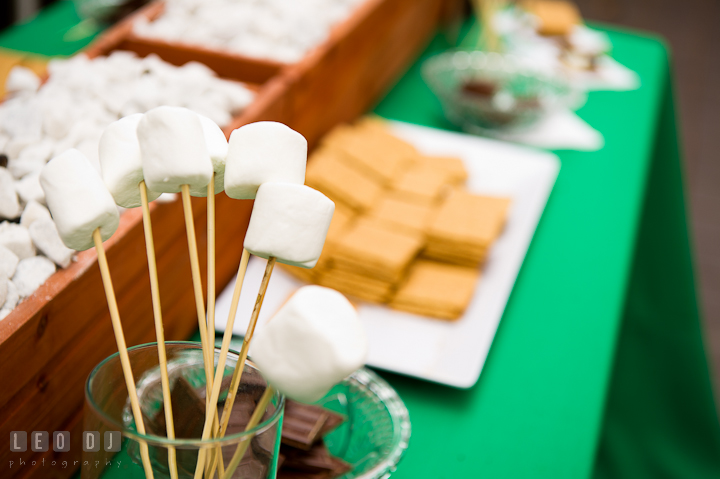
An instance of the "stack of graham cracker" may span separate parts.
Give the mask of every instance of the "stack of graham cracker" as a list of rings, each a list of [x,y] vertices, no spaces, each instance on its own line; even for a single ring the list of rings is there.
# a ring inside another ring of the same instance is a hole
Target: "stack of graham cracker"
[[[508,199],[474,195],[464,189],[467,173],[460,158],[423,156],[412,146],[391,134],[381,119],[364,118],[352,125],[339,126],[329,133],[309,159],[306,178],[308,185],[321,191],[335,201],[336,208],[321,258],[314,269],[287,268],[293,275],[310,282],[333,288],[348,295],[413,313],[445,319],[456,319],[462,315],[472,298],[480,273],[479,269],[491,245],[502,231],[509,203]]]

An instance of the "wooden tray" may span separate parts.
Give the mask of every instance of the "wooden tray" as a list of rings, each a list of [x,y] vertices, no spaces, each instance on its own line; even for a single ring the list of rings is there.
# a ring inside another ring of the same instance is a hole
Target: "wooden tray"
[[[258,92],[255,101],[225,129],[226,134],[249,121],[278,120],[303,133],[312,145],[335,124],[353,119],[374,104],[426,44],[439,22],[458,10],[459,0],[368,0],[353,16],[333,29],[328,40],[295,65],[283,65],[186,45],[140,39],[131,33],[132,22],[137,15],[158,15],[163,5],[151,4],[107,31],[85,50],[91,58],[118,50],[131,50],[142,56],[153,53],[178,66],[192,60],[207,64],[222,77],[246,82]],[[85,380],[96,363],[117,351],[94,249],[79,254],[76,263],[54,275],[0,323],[0,369],[5,386],[0,391],[0,437],[9,437],[10,431],[71,431],[71,453],[9,453],[9,448],[0,450],[0,461],[25,461],[26,466],[9,469],[2,477],[19,478],[68,478],[78,469],[81,452],[82,413]],[[151,205],[166,336],[168,340],[187,339],[197,327],[181,201]],[[128,346],[155,340],[141,213],[138,209],[125,211],[117,233],[105,244]],[[252,202],[231,200],[224,194],[217,195],[217,292],[221,291],[236,273]],[[192,204],[204,279],[206,270],[206,200],[197,197]],[[70,461],[68,467],[30,467],[31,461]]]

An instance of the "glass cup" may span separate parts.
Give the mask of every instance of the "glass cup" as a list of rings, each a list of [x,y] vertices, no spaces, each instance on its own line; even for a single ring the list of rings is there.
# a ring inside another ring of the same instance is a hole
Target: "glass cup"
[[[175,450],[178,478],[192,478],[200,451],[204,450],[211,463],[219,464],[213,477],[221,477],[217,470],[229,465],[237,451],[247,447],[238,467],[230,477],[248,479],[274,478],[276,474],[285,397],[275,391],[259,424],[248,431],[243,430],[267,384],[251,361],[246,361],[227,432],[225,437],[203,441],[200,439],[204,421],[206,388],[201,344],[189,342],[167,342],[166,347],[176,439],[170,440],[166,437],[165,420],[157,346],[153,343],[132,347],[128,351],[146,431],[144,435],[137,433],[118,353],[112,355],[95,367],[87,380],[82,443],[83,448],[81,475],[82,479],[145,478],[140,451],[140,444],[147,444],[149,456],[155,478],[171,478],[168,463],[169,452]],[[228,355],[218,408],[220,418],[233,372],[239,355],[231,351]],[[216,366],[220,350],[215,348],[215,362]]]

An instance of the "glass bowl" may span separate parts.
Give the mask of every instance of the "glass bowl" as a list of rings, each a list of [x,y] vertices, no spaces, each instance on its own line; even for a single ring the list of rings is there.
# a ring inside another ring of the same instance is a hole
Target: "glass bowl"
[[[422,66],[423,78],[440,100],[446,117],[453,123],[470,132],[521,131],[529,128],[550,112],[577,105],[579,98],[566,79],[534,68],[515,57],[492,52],[468,51],[447,51],[430,58]]]
[[[96,448],[83,448],[81,479],[132,479],[145,477],[141,455],[142,448],[147,446],[147,456],[155,479],[171,477],[169,465],[171,454],[176,457],[177,471],[180,478],[193,478],[199,452],[221,453],[227,465],[242,443],[249,440],[249,445],[233,478],[275,478],[280,444],[280,432],[284,409],[284,396],[276,392],[268,405],[262,422],[248,432],[231,425],[225,438],[200,440],[204,418],[204,399],[206,386],[202,350],[198,342],[166,342],[168,373],[171,384],[183,386],[173,396],[176,439],[170,440],[165,435],[165,421],[157,345],[153,343],[127,348],[137,390],[140,407],[146,429],[146,434],[138,434],[130,404],[118,354],[113,354],[94,368],[87,381],[84,414],[84,430],[97,435],[96,439],[88,439]],[[242,381],[239,385],[236,406],[244,404],[252,410],[267,384],[250,360],[245,363]],[[228,354],[224,378],[228,384],[240,355],[232,351]],[[215,363],[219,358],[220,349],[215,348]]]
[[[83,452],[83,479],[132,479],[144,477],[141,461],[139,441],[147,444],[156,479],[168,476],[168,452],[172,448],[176,449],[180,477],[192,477],[199,448],[218,449],[231,456],[238,444],[249,434],[255,434],[253,441],[262,443],[272,453],[266,462],[267,477],[275,477],[279,442],[279,426],[282,422],[284,399],[279,393],[268,408],[267,418],[248,434],[236,433],[216,440],[178,439],[171,441],[160,435],[153,435],[153,417],[158,417],[162,402],[156,343],[128,348],[141,408],[149,432],[145,435],[138,435],[131,411],[117,353],[100,363],[91,374],[87,382],[84,424],[86,431],[121,431],[122,450],[114,453],[103,450]],[[324,438],[330,452],[353,466],[353,470],[345,474],[342,479],[376,479],[390,477],[407,447],[410,434],[410,423],[407,409],[395,390],[385,381],[372,371],[362,368],[338,384],[317,404],[344,415],[348,419]],[[189,387],[204,395],[205,381],[200,344],[192,342],[167,342],[168,371],[172,382],[183,378]],[[264,381],[249,359],[245,367],[239,395],[250,394]],[[231,349],[224,375],[229,380],[239,355]],[[179,400],[175,405],[182,406],[190,403]],[[219,400],[225,400],[226,385]],[[219,350],[215,349],[216,363]]]
[[[326,436],[325,441],[330,453],[353,465],[353,470],[340,477],[343,479],[374,479],[387,478],[394,472],[408,445],[411,429],[408,410],[394,389],[384,380],[368,369],[362,368],[337,385],[323,398],[317,404],[346,416],[348,420]]]

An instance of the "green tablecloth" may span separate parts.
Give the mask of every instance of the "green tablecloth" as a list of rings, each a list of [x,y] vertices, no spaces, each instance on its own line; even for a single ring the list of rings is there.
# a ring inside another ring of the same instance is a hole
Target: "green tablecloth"
[[[606,146],[596,153],[561,151],[562,168],[508,304],[480,380],[471,390],[458,390],[388,373],[382,373],[398,391],[410,409],[413,431],[410,447],[393,478],[626,478],[720,478],[720,433],[702,342],[684,200],[682,166],[678,146],[667,48],[657,39],[609,28],[616,59],[639,73],[643,87],[633,92],[593,92],[578,114],[605,135]],[[422,59],[449,46],[440,34],[374,111],[386,117],[439,128],[452,129],[418,73]],[[0,34],[0,46],[47,54],[70,54],[87,42],[63,43],[62,36],[77,19],[67,1],[58,3],[35,20]]]

